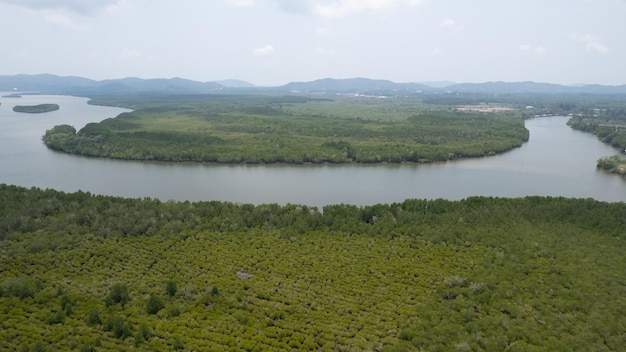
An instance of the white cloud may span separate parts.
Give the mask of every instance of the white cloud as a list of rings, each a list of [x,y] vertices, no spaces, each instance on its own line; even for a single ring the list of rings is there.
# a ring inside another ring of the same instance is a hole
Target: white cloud
[[[457,21],[452,18],[448,17],[447,17],[443,19],[439,25],[439,28],[456,33],[463,31],[464,28],[457,23]]]
[[[331,56],[335,54],[335,52],[331,50],[328,50],[319,46],[318,46],[314,48],[314,51],[315,55],[322,56]]]
[[[314,13],[322,17],[337,18],[346,16],[350,14],[362,12],[386,10],[400,6],[406,6],[413,7],[419,5],[423,0],[340,0],[329,3],[314,2],[312,9]]]
[[[296,0],[298,1],[290,0],[274,0],[277,4],[279,9],[285,12],[292,13],[300,14],[307,13],[311,12],[313,1],[311,0]]]
[[[240,7],[247,7],[255,5],[255,1],[253,0],[226,0],[226,3],[233,6]]]
[[[131,6],[131,0],[120,0],[108,5],[104,8],[107,13],[110,14],[118,14],[123,13],[125,9]]]
[[[594,36],[590,34],[574,34],[574,38],[578,41],[585,44],[586,49],[590,51],[594,51],[603,54],[607,53],[609,50],[609,48],[599,41],[599,39]]]
[[[422,4],[424,0],[272,0],[280,10],[288,13],[303,14],[312,14],[328,18],[337,18],[344,17],[351,14],[362,12],[371,12],[387,10],[403,6],[406,7],[414,7]]]
[[[593,42],[588,42],[587,45],[588,50],[596,51],[600,53],[605,53],[609,51],[609,50],[606,46],[601,43],[596,41],[591,41]]]
[[[34,10],[67,10],[87,15],[105,9],[110,6],[114,6],[125,1],[123,0],[0,0],[0,3],[14,5]]]
[[[450,18],[446,18],[441,22],[440,27],[443,28],[448,28],[456,26],[456,22],[454,19]]]
[[[275,50],[274,46],[270,45],[265,45],[265,46],[258,48],[257,48],[253,50],[254,54],[260,56],[264,56],[272,54]]]
[[[87,29],[84,25],[79,24],[74,21],[67,15],[59,11],[50,11],[45,15],[45,19],[48,23],[62,27],[68,29],[74,30],[78,30]]]
[[[333,35],[333,31],[329,28],[327,27],[320,27],[315,30],[315,35],[320,37],[329,36]]]
[[[135,60],[141,58],[142,56],[141,52],[136,49],[124,49],[118,56],[118,60],[121,61],[126,61]]]
[[[529,44],[522,44],[518,47],[520,51],[534,54],[538,56],[541,56],[545,54],[546,50],[544,47],[540,46],[533,46]]]

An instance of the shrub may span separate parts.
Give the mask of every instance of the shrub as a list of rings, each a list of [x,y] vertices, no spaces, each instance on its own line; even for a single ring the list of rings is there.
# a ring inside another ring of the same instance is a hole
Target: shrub
[[[173,341],[172,344],[172,348],[176,350],[180,350],[184,349],[184,344],[180,336],[176,336]]]
[[[142,323],[139,328],[139,330],[135,333],[134,337],[134,341],[136,347],[137,346],[149,339],[151,337],[151,333],[149,327],[144,323]]]
[[[159,296],[152,294],[151,294],[146,304],[146,312],[149,314],[155,314],[159,311],[164,308],[164,304],[162,300]]]
[[[152,334],[149,327],[144,323],[142,323],[139,328],[139,331],[138,331],[143,337],[146,340],[150,338]]]
[[[110,291],[105,300],[106,306],[111,306],[115,304],[120,303],[123,307],[129,300],[128,289],[126,284],[120,283],[116,283],[112,285],[112,286]]]
[[[104,325],[105,331],[111,331],[114,337],[123,339],[132,335],[131,327],[130,323],[126,322],[122,317],[114,315],[108,317]]]
[[[177,291],[177,285],[175,281],[171,280],[169,280],[166,284],[166,292],[170,297],[174,297],[176,295]]]
[[[142,332],[136,332],[134,336],[134,343],[136,347],[137,347],[145,341],[145,339],[141,333]]]
[[[88,342],[86,342],[82,344],[80,348],[80,352],[91,352],[95,351],[95,348]]]
[[[244,314],[237,314],[236,317],[235,317],[238,322],[243,325],[247,325],[249,321],[249,320],[248,316]]]
[[[475,293],[480,293],[484,288],[484,284],[481,282],[472,282],[469,287],[472,292]]]
[[[176,317],[180,315],[181,313],[180,307],[178,306],[173,306],[169,308],[169,313],[168,313],[170,317]]]
[[[463,277],[456,275],[455,276],[449,277],[444,279],[444,283],[451,288],[457,287],[461,287],[465,286],[467,279]]]
[[[4,295],[18,297],[22,299],[28,297],[32,297],[41,290],[41,284],[37,280],[30,278],[19,277],[13,279],[8,282],[4,291]]]
[[[86,320],[87,324],[91,326],[99,325],[103,323],[100,317],[99,310],[96,308],[91,308],[88,313]]]
[[[52,325],[62,323],[65,317],[65,312],[62,310],[58,310],[60,311],[54,312],[49,314],[46,320],[48,324]]]

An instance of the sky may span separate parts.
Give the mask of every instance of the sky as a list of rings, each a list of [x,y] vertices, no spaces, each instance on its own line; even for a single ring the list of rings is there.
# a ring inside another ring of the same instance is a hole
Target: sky
[[[178,77],[200,81],[239,79],[261,86],[277,86],[296,81],[307,81],[324,78],[344,78],[361,77],[406,82],[452,81],[457,83],[499,81],[531,81],[564,84],[626,85],[626,0],[176,0],[0,0],[0,22],[2,53],[0,57],[0,75],[49,73],[64,76],[79,76],[97,80],[129,77],[152,78]]]

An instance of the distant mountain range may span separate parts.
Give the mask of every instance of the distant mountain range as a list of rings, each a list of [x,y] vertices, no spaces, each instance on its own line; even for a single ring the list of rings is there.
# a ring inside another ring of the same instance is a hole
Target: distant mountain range
[[[465,83],[457,84],[449,82],[413,83],[397,83],[386,80],[375,80],[362,78],[342,79],[333,79],[328,78],[307,82],[293,82],[278,88],[286,90],[305,92],[355,93],[364,94],[399,94],[403,92],[424,93],[450,93],[487,94],[493,95],[504,94],[626,94],[626,85],[616,86],[592,85],[567,86],[548,83],[524,82],[503,82]]]
[[[214,81],[214,83],[217,83],[223,86],[230,88],[251,88],[255,87],[254,85],[248,82],[240,80],[234,79],[228,79],[226,80]]]
[[[465,93],[496,94],[626,94],[626,85],[615,86],[597,85],[587,85],[569,86],[547,83],[525,82],[488,82],[484,83],[470,83],[456,84],[445,87],[445,91],[453,91]]]
[[[86,95],[142,93],[156,92],[178,94],[198,94],[232,90],[233,91],[279,91],[290,92],[377,95],[402,95],[456,93],[501,95],[508,94],[574,94],[621,95],[626,94],[626,85],[614,86],[590,85],[567,86],[548,83],[524,82],[496,82],[455,84],[450,82],[412,83],[398,83],[387,80],[380,80],[364,78],[336,79],[328,78],[305,82],[294,82],[278,87],[256,87],[250,83],[234,79],[210,82],[202,82],[179,78],[161,79],[151,79],[129,78],[104,80],[98,81],[80,77],[47,74],[0,76],[0,91]]]
[[[363,78],[337,79],[326,78],[308,82],[293,82],[277,88],[292,91],[309,92],[352,93],[373,94],[378,93],[383,94],[393,92],[414,92],[431,91],[436,88],[419,83],[397,83],[387,80],[378,80]]]
[[[201,82],[179,78],[163,79],[150,79],[130,78],[103,80],[98,81],[80,77],[70,76],[58,76],[50,74],[0,76],[0,91],[13,91],[47,93],[87,94],[105,94],[141,92],[146,93],[152,92],[181,93],[209,93],[217,90],[249,87],[255,87],[250,83],[238,80],[227,80],[216,82]]]

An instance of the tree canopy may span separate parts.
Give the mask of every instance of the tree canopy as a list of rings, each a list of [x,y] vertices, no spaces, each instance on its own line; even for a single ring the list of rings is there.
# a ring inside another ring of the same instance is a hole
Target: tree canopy
[[[626,344],[625,257],[626,204],[555,197],[529,197],[514,199],[474,197],[458,201],[413,199],[398,203],[359,207],[345,204],[329,205],[321,209],[299,205],[257,205],[217,202],[164,202],[154,199],[129,199],[0,185],[0,273],[0,350],[22,350],[48,347],[52,350],[144,349],[229,350],[378,350],[382,351],[467,350],[553,351],[582,349],[603,351],[618,350]]]
[[[13,111],[17,112],[28,113],[43,113],[58,110],[60,108],[58,104],[40,104],[36,105],[17,105],[13,107]]]

